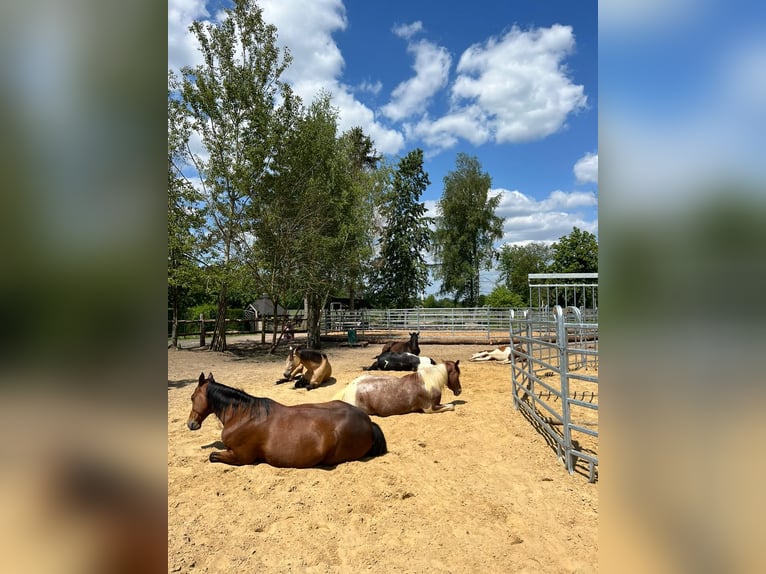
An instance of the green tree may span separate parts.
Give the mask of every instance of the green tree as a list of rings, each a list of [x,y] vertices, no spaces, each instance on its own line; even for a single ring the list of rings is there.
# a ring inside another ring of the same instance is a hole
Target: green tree
[[[375,264],[374,281],[374,299],[383,307],[407,308],[415,305],[424,289],[429,285],[428,269],[425,254],[428,250],[431,237],[429,226],[431,219],[425,216],[426,208],[419,200],[423,192],[430,183],[428,175],[423,169],[423,151],[416,148],[399,161],[390,188],[383,196],[379,210],[384,222],[379,256]]]
[[[505,286],[501,285],[497,285],[493,291],[484,297],[484,304],[491,307],[525,307],[526,304],[519,294],[512,291]]]
[[[263,234],[259,241],[264,254],[271,252],[271,262],[281,270],[275,274],[274,287],[302,292],[307,301],[307,343],[315,348],[320,346],[320,314],[329,293],[346,287],[369,249],[371,203],[366,195],[369,191],[366,186],[356,184],[353,148],[345,139],[337,136],[337,110],[332,108],[328,94],[321,94],[298,120],[276,155],[270,178],[273,193],[259,212],[259,216],[272,224],[270,247],[265,244]]]
[[[242,247],[247,245],[248,226],[246,220],[249,202],[258,200],[280,131],[277,126],[293,100],[289,87],[279,79],[290,63],[290,53],[280,51],[276,44],[276,28],[263,22],[262,12],[254,0],[235,0],[233,9],[225,9],[226,17],[212,24],[195,21],[190,28],[196,38],[203,57],[203,65],[182,68],[183,83],[181,97],[207,155],[195,154],[193,158],[205,195],[207,226],[207,248],[209,283],[217,286],[218,312],[211,345],[212,350],[226,350],[225,324],[229,288],[241,272]]]
[[[594,234],[579,229],[575,226],[569,235],[561,237],[552,247],[554,252],[551,267],[551,272],[562,273],[587,273],[598,272],[598,243]]]
[[[501,196],[490,197],[491,177],[483,171],[477,158],[460,153],[457,158],[455,171],[449,172],[444,178],[444,189],[442,197],[438,204],[434,248],[437,265],[435,275],[442,280],[440,294],[453,294],[455,298],[473,306],[478,304],[480,289],[480,270],[490,269],[494,259],[493,243],[502,237],[502,219],[494,214]]]
[[[188,145],[190,130],[182,104],[174,95],[178,88],[178,80],[173,73],[169,71],[168,80],[168,196],[167,226],[168,232],[168,305],[172,312],[171,346],[178,346],[178,321],[184,304],[188,301],[191,289],[197,281],[199,270],[197,259],[198,244],[196,233],[203,223],[197,205],[201,197],[184,173],[184,169],[188,164]]]
[[[528,273],[542,273],[548,271],[552,260],[554,251],[551,246],[541,243],[530,243],[525,245],[504,245],[500,248],[497,267],[500,279],[508,290],[521,298],[521,306],[529,305]]]
[[[372,255],[372,236],[375,218],[374,218],[376,199],[384,185],[387,170],[378,169],[383,158],[375,150],[373,140],[363,132],[362,127],[353,127],[342,135],[340,143],[348,157],[351,165],[352,184],[357,188],[355,193],[360,202],[356,208],[360,228],[356,236],[356,245],[352,247],[359,257],[349,259],[347,268],[346,289],[350,303],[350,310],[355,310],[355,301],[357,294],[365,289],[365,276],[369,261]]]

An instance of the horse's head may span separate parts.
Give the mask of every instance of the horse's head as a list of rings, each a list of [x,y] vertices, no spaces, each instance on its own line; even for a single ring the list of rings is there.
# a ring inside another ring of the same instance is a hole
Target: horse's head
[[[413,332],[409,333],[410,337],[409,344],[410,348],[410,352],[416,355],[420,355],[420,349],[418,340],[419,338],[419,332]]]
[[[292,346],[292,344],[289,348],[289,353],[286,359],[285,365],[285,369],[283,375],[284,378],[289,379],[292,375],[294,369],[300,365],[300,358],[298,354],[299,346]]]
[[[206,379],[203,372],[201,373],[198,381],[198,385],[195,389],[191,397],[192,407],[190,414],[188,418],[187,425],[190,430],[198,430],[205,418],[212,413],[212,409],[209,404],[207,395],[208,383],[215,382],[211,372]]]
[[[459,360],[457,361],[444,361],[447,369],[447,385],[456,397],[461,394],[462,390],[459,377],[460,375]]]

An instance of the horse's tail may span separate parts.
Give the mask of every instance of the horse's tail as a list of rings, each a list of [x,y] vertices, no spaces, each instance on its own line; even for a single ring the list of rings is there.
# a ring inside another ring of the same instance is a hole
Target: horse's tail
[[[387,445],[385,437],[379,425],[371,420],[373,439],[373,443],[370,449],[365,456],[370,457],[380,456],[387,453]]]

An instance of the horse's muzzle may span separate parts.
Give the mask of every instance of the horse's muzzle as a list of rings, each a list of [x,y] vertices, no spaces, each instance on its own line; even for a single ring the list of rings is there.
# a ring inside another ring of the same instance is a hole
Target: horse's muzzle
[[[187,427],[192,431],[200,429],[201,425],[200,423],[194,420],[189,420],[187,423]]]
[[[458,389],[454,391],[453,392],[455,396],[459,396],[462,392],[462,389],[458,388],[460,389]]]

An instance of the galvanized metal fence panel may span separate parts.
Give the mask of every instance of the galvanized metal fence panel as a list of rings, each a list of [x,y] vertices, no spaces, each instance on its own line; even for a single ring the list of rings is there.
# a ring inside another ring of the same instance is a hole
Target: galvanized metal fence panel
[[[586,472],[591,482],[596,481],[598,460],[598,325],[593,314],[584,317],[578,308],[556,306],[549,312],[529,312],[526,317],[516,317],[510,320],[510,335],[516,346],[511,358],[511,381],[513,389],[513,403],[545,437],[571,474],[576,470]]]
[[[391,335],[417,331],[431,338],[452,339],[464,339],[467,335],[479,342],[485,341],[490,343],[499,339],[507,340],[509,320],[516,316],[524,316],[527,311],[507,308],[477,307],[479,308],[430,308],[386,309],[334,310],[325,312],[322,323],[324,335],[343,334],[350,330],[357,331],[358,336],[373,335]]]

